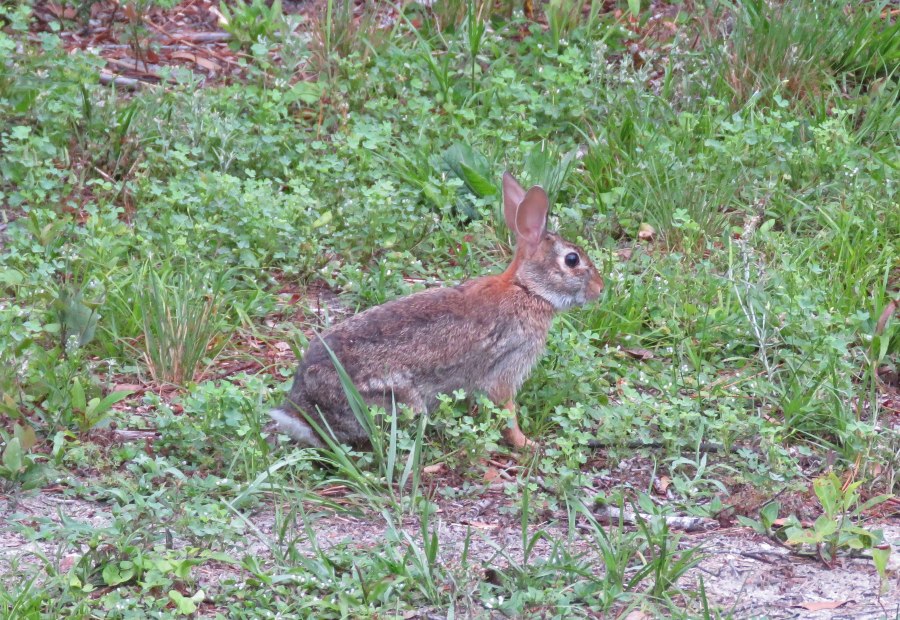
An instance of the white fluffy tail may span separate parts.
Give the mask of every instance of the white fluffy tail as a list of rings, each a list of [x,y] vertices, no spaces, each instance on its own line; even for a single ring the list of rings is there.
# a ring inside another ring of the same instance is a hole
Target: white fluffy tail
[[[315,432],[306,421],[295,415],[282,409],[277,408],[269,411],[269,414],[275,421],[279,430],[284,433],[303,446],[316,447],[324,447],[324,444]]]

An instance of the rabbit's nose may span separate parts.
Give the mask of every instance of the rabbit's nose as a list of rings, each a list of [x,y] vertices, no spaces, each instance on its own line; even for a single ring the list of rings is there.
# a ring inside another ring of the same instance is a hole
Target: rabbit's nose
[[[604,288],[604,279],[595,271],[593,271],[588,290],[589,299],[595,299],[599,298]]]

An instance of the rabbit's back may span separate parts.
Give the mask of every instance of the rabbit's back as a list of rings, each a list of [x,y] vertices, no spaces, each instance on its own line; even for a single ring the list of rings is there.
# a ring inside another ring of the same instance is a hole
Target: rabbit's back
[[[389,407],[392,398],[418,411],[431,410],[437,403],[438,394],[463,390],[468,393],[483,392],[490,394],[498,386],[519,386],[543,349],[554,309],[547,302],[496,276],[487,276],[453,287],[428,290],[369,309],[327,330],[322,337],[368,402]],[[348,406],[336,371],[325,347],[319,339],[313,339],[299,366],[289,400],[310,413],[318,408],[332,426],[345,427],[356,428],[355,418]]]

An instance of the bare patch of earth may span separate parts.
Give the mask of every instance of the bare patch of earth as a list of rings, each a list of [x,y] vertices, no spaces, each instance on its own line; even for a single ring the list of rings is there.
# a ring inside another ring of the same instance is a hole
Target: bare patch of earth
[[[738,618],[895,618],[900,611],[900,523],[869,523],[868,527],[882,527],[893,551],[886,584],[881,584],[871,559],[842,558],[833,569],[816,560],[798,556],[743,527],[733,527],[680,535],[679,549],[702,546],[703,560],[682,579],[681,586],[696,589],[702,579],[710,604]],[[469,537],[468,570],[473,580],[486,578],[487,568],[505,569],[509,561],[522,562],[522,534],[517,518],[503,508],[512,504],[497,483],[482,498],[437,499],[440,510],[430,523],[440,539],[440,562],[446,567],[458,567],[465,540]],[[102,528],[113,522],[111,510],[107,504],[63,497],[51,492],[39,492],[16,499],[0,498],[0,572],[7,572],[13,563],[25,564],[40,563],[39,555],[47,558],[64,572],[84,550],[69,547],[64,540],[29,541],[21,532],[23,527],[36,527],[42,518],[60,523],[63,516],[87,527]],[[386,541],[387,525],[378,514],[364,517],[328,512],[317,515],[312,525],[316,543],[324,552],[342,544],[361,554]],[[263,566],[272,558],[267,541],[275,540],[275,504],[267,503],[246,515],[249,523],[248,536],[226,551],[237,558],[252,553]],[[537,542],[531,556],[532,562],[548,558],[555,541],[567,541],[569,533],[562,515],[548,515],[545,521],[531,524],[529,534],[543,529],[549,536]],[[238,567],[208,562],[193,570],[199,586],[209,593],[217,591],[223,581],[241,581],[245,576]],[[573,553],[595,554],[581,524],[577,524],[569,549]],[[420,525],[412,516],[394,524],[414,540],[419,540]],[[301,524],[297,522],[298,547],[312,549]],[[596,570],[602,569],[598,558]]]

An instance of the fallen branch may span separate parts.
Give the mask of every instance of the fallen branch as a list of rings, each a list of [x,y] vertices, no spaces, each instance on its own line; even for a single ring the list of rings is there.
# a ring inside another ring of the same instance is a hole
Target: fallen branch
[[[115,429],[114,432],[115,437],[123,442],[127,442],[139,440],[157,440],[161,436],[157,431],[147,430]]]
[[[134,59],[128,57],[119,59],[115,58],[104,58],[107,64],[115,66],[126,71],[138,72],[149,78],[160,79],[158,72],[164,68],[159,65],[147,63],[146,61]]]
[[[99,82],[104,85],[113,85],[120,88],[124,88],[134,90],[138,90],[144,88],[155,87],[156,84],[143,80],[116,75],[105,71],[100,71]]]
[[[201,43],[227,42],[232,38],[231,34],[226,32],[174,32],[170,33],[158,28],[154,28],[163,35],[174,41],[179,41]]]
[[[148,19],[145,18],[144,22],[150,27],[162,35],[168,37],[170,41],[184,44],[206,55],[212,55],[223,62],[239,67],[239,63],[225,56],[215,53],[211,50],[203,47],[197,43],[205,43],[223,41],[228,41],[231,37],[230,33],[218,32],[204,33],[200,32],[190,33],[170,33],[161,28]]]
[[[600,524],[617,524],[621,522],[626,525],[637,525],[639,521],[647,522],[653,519],[654,517],[664,519],[669,527],[687,532],[706,531],[719,528],[719,523],[713,519],[701,517],[663,515],[646,515],[627,508],[622,509],[604,504],[596,504],[591,509]],[[540,489],[552,496],[559,497],[560,494],[558,490],[546,484],[540,475],[529,479],[536,483]],[[594,493],[594,489],[586,488],[582,491],[587,495]]]
[[[656,516],[638,513],[628,508],[622,508],[606,505],[599,505],[594,508],[595,515],[599,523],[611,525],[622,523],[626,525],[637,525],[640,521],[647,522],[654,518],[663,519],[670,528],[687,532],[710,531],[719,527],[718,522],[712,519],[701,517],[661,515]]]

